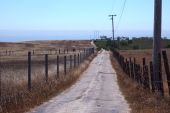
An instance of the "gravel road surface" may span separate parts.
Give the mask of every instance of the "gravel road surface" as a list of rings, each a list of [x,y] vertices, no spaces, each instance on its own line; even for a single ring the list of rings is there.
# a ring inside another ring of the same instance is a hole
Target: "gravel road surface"
[[[118,85],[117,86],[116,74],[114,70],[111,65],[111,63],[109,59],[109,54],[107,51],[103,50],[91,63],[88,69],[84,72],[82,76],[77,83],[76,83],[68,89],[56,97],[55,97],[49,101],[38,107],[33,109],[29,112],[26,113],[129,113],[130,111],[129,105],[128,105],[120,91]]]

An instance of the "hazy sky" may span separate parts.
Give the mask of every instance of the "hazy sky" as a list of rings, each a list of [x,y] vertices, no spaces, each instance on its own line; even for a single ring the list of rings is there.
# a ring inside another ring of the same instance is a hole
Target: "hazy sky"
[[[108,15],[113,14],[118,14],[114,17],[115,29],[117,25],[120,18],[122,7],[125,0],[0,0],[0,30],[111,30],[111,21]],[[153,28],[154,4],[154,0],[127,0],[125,8],[119,25],[117,30],[152,30]],[[170,16],[169,12],[170,8],[170,0],[162,0],[163,4],[162,5],[162,30],[170,30]]]

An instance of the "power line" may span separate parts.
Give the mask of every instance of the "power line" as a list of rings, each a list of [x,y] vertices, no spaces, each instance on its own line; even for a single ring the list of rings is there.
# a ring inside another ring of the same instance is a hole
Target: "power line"
[[[113,6],[112,4],[111,14],[113,12],[113,8],[116,0],[113,0]]]
[[[118,23],[116,27],[116,30],[114,31],[116,31],[120,23],[120,21],[122,17],[124,9],[126,4],[126,0],[125,0],[122,8],[121,15],[119,19]]]

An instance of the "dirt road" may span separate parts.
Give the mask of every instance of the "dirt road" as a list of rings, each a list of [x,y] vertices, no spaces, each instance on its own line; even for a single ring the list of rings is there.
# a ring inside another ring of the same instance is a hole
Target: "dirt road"
[[[104,51],[96,57],[92,62],[89,67],[83,74],[79,81],[74,85],[68,89],[58,96],[38,107],[34,109],[27,113],[129,113],[130,111],[129,107],[121,93],[120,94],[119,88],[116,81],[116,76],[115,72],[112,68],[109,58],[109,53],[106,51]]]

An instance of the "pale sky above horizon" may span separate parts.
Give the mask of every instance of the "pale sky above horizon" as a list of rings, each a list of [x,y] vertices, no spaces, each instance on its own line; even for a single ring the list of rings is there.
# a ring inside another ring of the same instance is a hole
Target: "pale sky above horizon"
[[[118,24],[120,17],[123,4],[125,0],[47,0],[0,0],[0,16],[1,14],[0,23],[0,30],[111,30],[111,21],[109,16],[107,15],[114,14],[118,15],[114,19],[115,29]],[[153,30],[154,10],[154,0],[126,0],[126,5],[119,25],[117,30]],[[170,19],[169,10],[170,0],[162,0],[162,30],[170,30]]]

